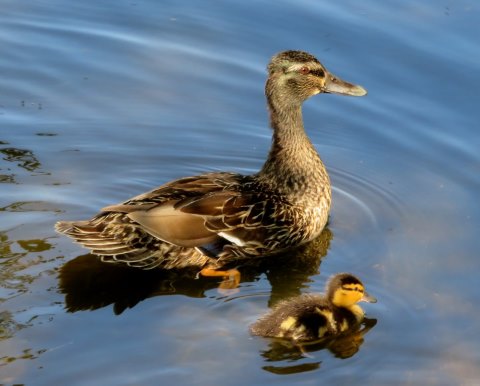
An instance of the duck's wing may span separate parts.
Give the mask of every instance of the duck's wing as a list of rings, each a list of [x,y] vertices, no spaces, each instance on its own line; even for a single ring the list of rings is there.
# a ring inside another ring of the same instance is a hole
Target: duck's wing
[[[195,194],[189,195],[183,190],[182,194],[183,198],[178,198],[179,186],[176,190],[177,197],[174,195],[160,203],[154,204],[150,201],[158,199],[158,191],[151,196],[142,196],[138,203],[105,208],[109,211],[119,211],[123,213],[153,236],[168,243],[184,247],[201,247],[224,240],[224,242],[231,243],[244,248],[248,243],[253,248],[257,248],[264,237],[263,233],[271,224],[265,223],[264,218],[269,216],[271,210],[267,200],[261,198],[261,194],[257,192],[246,192],[238,189],[234,186],[215,187],[209,186],[207,192],[196,189]],[[166,199],[164,194],[161,199]]]
[[[120,204],[106,207],[93,219],[86,221],[57,223],[56,229],[60,232],[68,235],[100,256],[114,256],[116,260],[141,261],[153,253],[163,260],[161,249],[167,246],[198,249],[210,256],[216,256],[227,248],[234,248],[230,252],[240,256],[261,254],[272,246],[265,247],[266,235],[274,225],[271,216],[275,208],[274,200],[251,182],[251,178],[229,173],[210,173],[198,176],[184,178],[169,183],[147,193],[135,197]]]
[[[147,233],[165,242],[183,247],[199,247],[206,244],[214,243],[219,237],[217,232],[207,226],[207,218],[221,215],[222,204],[231,197],[238,195],[234,190],[239,183],[241,176],[229,173],[210,173],[198,176],[183,178],[169,183],[149,192],[133,198],[121,204],[109,206],[102,209],[102,213],[106,214],[113,213],[122,213],[131,220],[142,227]],[[205,197],[209,198],[196,210],[182,210],[182,208],[191,207],[192,203]]]
[[[201,196],[180,201],[175,205],[175,209],[185,214],[202,217],[205,229],[232,244],[242,248],[247,254],[257,255],[262,249],[268,229],[274,226],[274,222],[268,220],[273,212],[272,202],[263,194],[259,191],[237,191],[227,190],[229,191],[214,192]]]

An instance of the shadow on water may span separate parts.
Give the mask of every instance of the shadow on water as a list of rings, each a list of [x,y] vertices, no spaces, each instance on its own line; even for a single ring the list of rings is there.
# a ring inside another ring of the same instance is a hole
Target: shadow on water
[[[78,257],[66,263],[60,268],[59,279],[59,288],[65,296],[66,309],[70,312],[85,310],[93,310],[112,304],[114,313],[119,315],[128,308],[133,307],[144,299],[156,296],[181,294],[192,297],[204,297],[206,291],[218,287],[218,281],[211,278],[197,277],[198,269],[192,270],[160,270],[144,271],[119,265],[103,263],[94,255],[86,254]],[[255,282],[261,274],[265,274],[271,284],[272,289],[269,304],[271,306],[281,299],[300,294],[301,289],[310,281],[310,277],[319,273],[319,267],[322,259],[326,254],[333,236],[329,229],[325,229],[317,239],[303,246],[284,254],[251,261],[237,268],[241,273],[241,282]]]
[[[310,353],[326,349],[334,356],[341,359],[347,359],[357,354],[361,346],[364,342],[364,336],[377,324],[377,320],[372,318],[365,318],[363,322],[354,330],[335,338],[304,344],[294,344],[289,341],[277,339],[270,339],[268,350],[261,351],[260,355],[268,362],[287,362],[288,364],[284,365],[271,365],[263,366],[262,369],[269,372],[280,375],[286,375],[310,371],[318,369],[321,365],[321,361],[297,364],[293,365],[289,363],[311,357]]]

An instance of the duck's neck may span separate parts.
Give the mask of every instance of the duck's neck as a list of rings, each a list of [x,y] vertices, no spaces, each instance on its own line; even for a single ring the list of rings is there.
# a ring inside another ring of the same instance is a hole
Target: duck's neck
[[[306,195],[318,198],[321,194],[318,189],[330,183],[324,166],[315,148],[306,134],[303,124],[301,105],[287,105],[278,101],[272,96],[267,96],[269,105],[271,125],[273,129],[273,136],[272,145],[267,160],[259,174],[260,179],[273,185],[284,194],[291,195]]]
[[[269,157],[275,155],[275,152],[280,152],[285,149],[294,148],[298,148],[302,149],[306,148],[314,150],[312,145],[307,135],[306,135],[303,123],[302,110],[300,105],[296,106],[286,106],[281,109],[270,103],[270,123],[273,130],[273,142]]]

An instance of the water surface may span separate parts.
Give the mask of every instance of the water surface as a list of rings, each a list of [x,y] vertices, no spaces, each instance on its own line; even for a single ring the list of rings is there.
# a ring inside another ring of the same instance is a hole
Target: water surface
[[[51,1],[3,1],[0,19],[0,35],[2,39],[0,117],[0,384],[134,385],[181,384],[209,385],[312,384],[425,385],[477,385],[480,381],[480,312],[476,304],[478,296],[480,210],[478,204],[480,161],[478,91],[480,87],[479,6],[474,0],[443,3],[435,1],[314,1],[248,2],[157,2],[146,0],[108,3]],[[316,243],[297,255],[243,269],[241,286],[236,293],[220,293],[215,280],[199,279],[161,272],[142,273],[102,264],[52,229],[56,220],[89,218],[101,207],[123,200],[175,178],[213,170],[255,173],[264,162],[271,138],[263,93],[265,67],[272,54],[285,49],[301,49],[315,54],[333,73],[368,88],[368,97],[356,98],[322,95],[307,101],[304,110],[305,127],[328,168],[333,186],[333,206],[329,226]],[[368,316],[378,322],[342,352],[316,347],[306,356],[248,334],[248,325],[279,300],[301,293],[322,291],[328,276],[341,270],[356,273],[380,302],[365,306]]]

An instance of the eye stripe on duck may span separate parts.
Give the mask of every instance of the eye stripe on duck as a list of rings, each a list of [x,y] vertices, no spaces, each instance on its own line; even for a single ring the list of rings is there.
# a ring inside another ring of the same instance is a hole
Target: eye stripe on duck
[[[320,69],[311,69],[310,72],[310,74],[314,75],[318,77],[325,77],[325,73],[324,70]]]
[[[302,68],[307,67],[309,68],[309,73],[318,77],[325,77],[325,72],[322,68],[318,68],[318,65],[316,66],[317,68],[311,68],[304,63],[296,63],[288,67],[288,68],[286,72],[297,72],[301,71]]]
[[[364,293],[364,289],[360,286],[356,285],[352,285],[348,284],[347,285],[343,285],[341,288],[344,290],[351,291],[356,291],[362,293]]]

